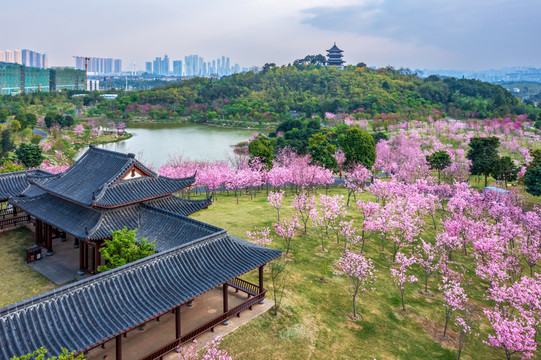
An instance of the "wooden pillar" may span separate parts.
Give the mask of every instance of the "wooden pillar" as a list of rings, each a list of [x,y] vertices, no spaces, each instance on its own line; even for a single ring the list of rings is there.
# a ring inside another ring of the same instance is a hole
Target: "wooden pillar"
[[[224,313],[228,312],[229,308],[228,307],[228,288],[229,286],[227,282],[223,284],[223,311]],[[224,325],[228,325],[229,324],[229,320],[226,319],[223,323]]]
[[[264,269],[264,265],[263,265],[259,267],[259,294],[262,294],[264,291],[264,283],[263,279]],[[264,298],[261,298],[259,302],[259,304],[263,304],[264,302]]]
[[[96,253],[97,249],[96,244],[92,242],[93,243],[89,243],[91,255],[91,262],[90,262],[92,269],[91,273],[94,274],[97,272],[97,268],[96,261],[97,260]]]
[[[52,226],[48,224],[45,224],[45,242],[47,250],[46,255],[47,256],[49,256],[53,255],[52,242]]]
[[[119,335],[117,336],[116,337],[116,360],[121,360],[122,358],[122,337],[123,336]]]
[[[228,286],[227,282],[223,284],[223,312],[225,313],[229,310],[228,307]]]
[[[79,242],[79,260],[80,264],[79,266],[78,275],[83,275],[85,274],[84,263],[84,243],[77,239]]]
[[[84,256],[83,257],[83,267],[85,271],[88,270],[88,242],[86,241],[84,241],[82,245],[83,249]]]
[[[101,255],[100,248],[102,247],[101,244],[100,245],[96,247],[96,266],[95,270],[97,274],[98,272],[98,268],[101,264]]]
[[[40,238],[41,222],[40,220],[36,218],[35,221],[35,242],[38,246],[40,243]]]
[[[263,273],[264,265],[263,265],[259,267],[259,292],[260,294],[263,293],[264,289],[263,278]]]
[[[175,320],[176,328],[175,326],[176,332],[176,339],[180,339],[181,337],[181,307],[179,306],[175,308]]]

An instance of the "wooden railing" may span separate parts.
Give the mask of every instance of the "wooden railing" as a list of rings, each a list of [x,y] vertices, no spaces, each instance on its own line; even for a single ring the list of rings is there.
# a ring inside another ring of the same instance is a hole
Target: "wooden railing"
[[[233,308],[208,322],[192,330],[186,334],[164,346],[160,349],[142,358],[141,360],[151,360],[162,359],[163,356],[174,350],[179,346],[194,339],[198,336],[210,330],[214,332],[214,328],[228,319],[236,315],[240,315],[241,312],[249,308],[251,311],[252,306],[264,299],[267,291],[266,289],[261,293],[257,294],[238,306]],[[234,280],[240,280],[239,278]]]
[[[238,278],[235,278],[227,282],[229,286],[230,286],[236,289],[236,292],[240,291],[239,290],[244,292],[252,296],[257,296],[259,293],[259,286],[256,285],[242,279]]]
[[[11,207],[12,208],[1,209],[0,212],[0,216],[3,218],[1,219],[5,219],[6,216],[13,215],[13,208]]]
[[[0,229],[3,229],[10,226],[15,226],[20,223],[30,222],[32,220],[31,219],[30,215],[25,214],[27,215],[0,220]]]

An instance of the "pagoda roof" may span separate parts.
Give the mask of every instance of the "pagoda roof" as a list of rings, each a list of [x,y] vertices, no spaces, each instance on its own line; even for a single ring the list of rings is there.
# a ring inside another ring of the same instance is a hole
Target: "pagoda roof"
[[[336,43],[334,43],[333,47],[330,49],[325,51],[330,52],[343,52],[343,50],[339,49],[336,45]]]
[[[133,154],[126,154],[102,149],[91,146],[77,162],[65,171],[59,174],[35,175],[26,176],[28,182],[49,193],[84,206],[109,207],[116,207],[162,196],[177,192],[195,181],[195,176],[181,179],[174,179],[160,176],[155,173],[136,160]],[[136,172],[140,177],[128,178],[131,171]]]
[[[167,252],[156,254],[95,276],[0,309],[0,358],[7,359],[34,351],[42,346],[52,355],[60,355],[62,347],[79,352],[84,352],[179,306],[227,281],[263,265],[280,256],[281,251],[266,248],[228,235],[223,231],[182,244]]]
[[[84,207],[42,191],[38,196],[18,197],[10,197],[9,202],[31,215],[77,238],[93,240],[111,238],[111,231],[120,230],[126,227],[130,229],[137,228],[136,235],[138,239],[144,237],[151,241],[156,241],[156,251],[163,251],[200,237],[223,231],[223,229],[189,218],[185,216],[209,205],[207,201],[180,200],[171,195],[156,202],[148,204],[144,202],[112,209]]]
[[[51,175],[49,172],[39,169],[30,170],[22,171],[0,174],[0,201],[6,201],[9,197],[18,195],[25,191],[29,186],[29,182],[25,179],[29,176],[38,176]]]

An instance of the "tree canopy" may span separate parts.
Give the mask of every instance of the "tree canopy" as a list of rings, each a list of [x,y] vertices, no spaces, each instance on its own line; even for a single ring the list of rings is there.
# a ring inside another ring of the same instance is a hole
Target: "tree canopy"
[[[105,261],[105,265],[101,265],[97,268],[100,272],[109,270],[132,262],[143,258],[155,253],[155,242],[148,242],[147,238],[136,239],[136,230],[129,230],[125,226],[123,230],[112,231],[112,239],[105,240],[106,246],[99,250],[102,254]]]

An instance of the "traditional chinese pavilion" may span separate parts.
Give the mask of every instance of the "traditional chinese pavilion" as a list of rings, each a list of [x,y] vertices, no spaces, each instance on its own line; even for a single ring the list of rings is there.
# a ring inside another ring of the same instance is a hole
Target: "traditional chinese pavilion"
[[[149,355],[145,359],[157,359],[177,346],[192,339],[262,300],[267,292],[263,287],[263,266],[280,255],[280,251],[265,248],[227,234],[225,230],[191,219],[186,216],[211,205],[210,200],[187,200],[174,195],[194,182],[195,177],[176,179],[159,176],[136,160],[134,154],[125,154],[92,147],[69,169],[59,174],[52,174],[39,170],[0,174],[0,198],[6,199],[21,214],[14,219],[34,222],[36,244],[44,246],[51,257],[54,253],[51,239],[69,234],[75,238],[74,246],[79,248],[79,272],[96,274],[98,266],[103,263],[99,250],[113,230],[137,228],[136,235],[155,242],[157,254],[4,308],[0,310],[0,360],[28,353],[43,346],[53,355],[59,355],[62,347],[82,354],[115,338],[117,360],[122,358],[122,335],[168,312],[175,312],[175,341]],[[188,333],[181,332],[180,307],[192,301],[199,296],[218,287],[223,288],[223,312],[211,321]],[[227,294],[228,286],[249,294],[246,302],[232,309],[228,309]],[[254,269],[259,269],[259,284],[248,283],[238,277]]]
[[[342,67],[345,61],[342,60],[343,56],[343,50],[339,49],[336,45],[336,43],[335,42],[333,46],[331,49],[327,50],[327,64],[330,66],[335,66]]]

